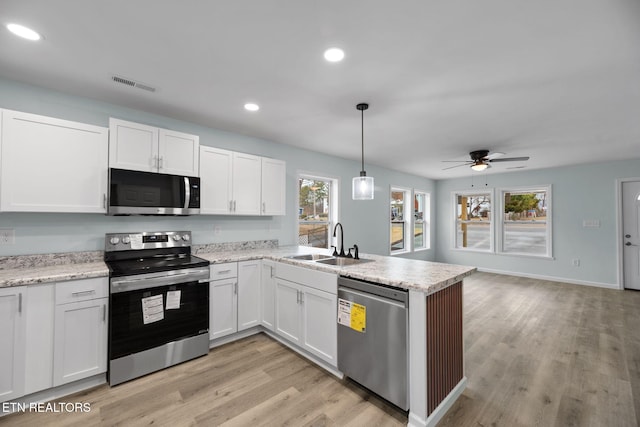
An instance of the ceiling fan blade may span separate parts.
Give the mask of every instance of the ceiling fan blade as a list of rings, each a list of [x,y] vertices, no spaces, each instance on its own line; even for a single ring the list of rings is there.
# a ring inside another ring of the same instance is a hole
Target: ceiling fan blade
[[[500,157],[504,156],[506,154],[502,152],[493,152],[485,157],[485,159],[490,160]]]
[[[472,163],[472,161],[466,160],[452,161],[454,160],[450,161],[444,160],[446,161],[440,161],[443,162],[448,162],[465,163]]]
[[[525,157],[520,157],[504,158],[490,159],[486,161],[493,162],[498,162],[517,161],[525,161],[529,160],[529,157],[527,156]]]
[[[466,163],[464,164],[463,164],[452,166],[445,168],[441,169],[443,170],[446,170],[455,168],[463,166],[467,166],[471,163]]]

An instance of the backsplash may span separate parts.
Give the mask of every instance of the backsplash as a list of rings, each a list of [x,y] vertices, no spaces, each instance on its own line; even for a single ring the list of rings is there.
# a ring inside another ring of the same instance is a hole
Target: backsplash
[[[87,251],[85,252],[72,252],[44,254],[23,255],[11,256],[4,256],[0,257],[0,270],[5,270],[17,268],[31,268],[52,266],[70,264],[86,263],[104,261],[104,251]]]
[[[100,262],[104,260],[104,251],[86,251],[84,252],[72,252],[8,256],[0,256],[0,270],[6,270],[18,268],[30,268],[54,266],[58,265]],[[262,240],[238,242],[234,242],[216,243],[192,246],[192,254],[205,253],[212,253],[220,251],[232,251],[258,249],[270,249],[279,247],[279,242],[276,238],[271,240]]]
[[[236,242],[216,243],[200,245],[192,245],[192,254],[209,253],[223,251],[251,250],[254,249],[267,249],[278,248],[279,244],[279,239],[273,239],[271,240],[263,240],[240,242]]]

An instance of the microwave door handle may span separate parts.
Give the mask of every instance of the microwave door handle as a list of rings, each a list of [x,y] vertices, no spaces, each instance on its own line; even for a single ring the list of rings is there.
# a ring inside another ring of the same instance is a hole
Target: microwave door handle
[[[184,209],[188,209],[190,204],[190,182],[189,177],[184,177],[185,193],[185,198]]]

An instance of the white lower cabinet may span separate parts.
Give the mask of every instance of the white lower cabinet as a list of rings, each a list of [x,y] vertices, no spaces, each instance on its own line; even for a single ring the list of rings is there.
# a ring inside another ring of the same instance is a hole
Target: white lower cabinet
[[[60,305],[56,305],[55,314],[53,385],[57,386],[105,372],[107,363],[107,343],[108,325],[107,320],[108,298],[100,298],[69,303]]]
[[[237,277],[210,281],[210,313],[209,338],[212,340],[231,334],[237,331]]]
[[[25,310],[26,296],[26,287],[20,286],[0,289],[0,336],[2,340],[0,347],[0,402],[8,401],[23,395],[25,378],[24,373],[26,320]]]
[[[261,269],[261,324],[266,328],[272,331],[274,330],[275,320],[275,262],[270,260],[263,259]]]
[[[337,366],[337,326],[336,322],[337,310],[337,292],[331,292],[291,281],[278,277],[275,281],[275,329],[278,334],[289,341],[333,366]],[[292,274],[283,276],[303,278],[307,282],[314,284],[314,275],[318,278],[318,283],[324,288],[332,289],[331,280],[336,281],[336,277],[307,269],[307,272],[301,272],[298,267],[286,267]],[[330,286],[324,286],[327,282]]]
[[[210,299],[210,340],[212,340],[259,325],[261,317],[261,295],[260,282],[261,264],[260,260],[215,264],[211,266]]]

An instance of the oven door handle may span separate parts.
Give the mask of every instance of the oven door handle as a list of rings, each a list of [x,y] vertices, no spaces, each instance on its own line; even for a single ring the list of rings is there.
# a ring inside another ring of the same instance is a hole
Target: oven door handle
[[[203,279],[208,279],[208,275],[203,277],[203,274],[197,274],[185,272],[176,274],[151,278],[120,279],[116,280],[112,279],[111,284],[111,293],[117,293],[165,286],[190,282],[197,282],[201,284]]]

